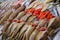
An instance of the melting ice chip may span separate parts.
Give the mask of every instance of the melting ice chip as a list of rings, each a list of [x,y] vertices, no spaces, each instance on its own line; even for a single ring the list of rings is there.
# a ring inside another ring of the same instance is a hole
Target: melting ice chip
[[[60,30],[53,39],[54,40],[60,40]]]

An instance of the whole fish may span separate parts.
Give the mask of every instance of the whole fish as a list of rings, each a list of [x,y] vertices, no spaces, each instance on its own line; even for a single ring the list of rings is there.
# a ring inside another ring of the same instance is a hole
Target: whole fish
[[[10,29],[12,29],[12,27],[14,27],[14,26],[12,26],[12,25],[15,25],[16,26],[16,24],[18,24],[18,23],[14,22],[11,23],[11,25],[9,27],[6,32],[7,32],[8,35],[11,30]],[[25,15],[24,12],[20,12],[17,17],[14,20],[17,20],[20,19],[24,15]],[[9,31],[10,30],[10,31]]]
[[[11,24],[11,22],[8,21],[6,21],[8,23],[4,24],[4,27],[3,27],[3,34],[5,34],[4,32],[7,32],[8,25],[10,25],[10,28],[9,29],[12,27],[12,25],[15,24],[13,23]],[[18,19],[19,18],[20,19],[20,17],[22,17],[24,15],[24,12],[19,13],[18,16],[15,19]],[[8,34],[10,31],[8,31]],[[11,24],[11,25],[10,24]],[[7,34],[7,33],[6,33]]]
[[[35,28],[38,24],[38,21],[37,20],[33,20],[33,22],[28,25],[32,25],[30,26],[29,26],[26,32],[25,32],[22,40],[30,40],[29,39],[29,38],[31,34]],[[24,38],[25,38],[26,39],[24,39]]]
[[[16,28],[14,31],[10,32],[9,36],[10,35],[12,34],[11,39],[19,30],[25,23],[24,20],[25,22],[28,18],[28,16],[29,18],[31,14],[27,14],[23,16],[23,17],[19,20],[23,22],[18,23],[18,27],[17,25]],[[21,24],[21,25],[20,26],[20,24]],[[14,28],[14,27],[13,26],[13,28]]]
[[[12,10],[9,10],[9,12],[8,10],[3,18],[1,18],[0,23],[1,24],[5,21],[6,21],[8,17],[9,17],[12,12]]]
[[[23,30],[27,30],[28,26],[27,24],[33,20],[35,20],[33,19],[37,17],[34,16],[32,16],[28,18],[27,22],[21,30],[20,33],[19,35],[22,36],[20,34],[21,34],[25,31]],[[32,20],[29,20],[30,19]]]
[[[29,38],[29,40],[35,40],[36,35],[40,32],[39,31],[40,27],[43,27],[47,21],[46,19],[42,20],[44,19],[40,20],[40,22],[36,28],[32,33]]]

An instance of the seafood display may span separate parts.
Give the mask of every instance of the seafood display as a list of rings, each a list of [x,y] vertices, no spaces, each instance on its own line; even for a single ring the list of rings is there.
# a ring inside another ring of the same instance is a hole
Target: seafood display
[[[59,39],[60,35],[59,37],[60,33],[60,14],[59,9],[60,11],[60,7],[59,4],[60,6],[59,2],[60,2],[59,0],[58,1],[54,0],[14,0],[16,1],[12,0],[14,1],[10,0],[12,1],[9,0],[8,1],[2,2],[0,5],[0,26],[1,24],[0,29],[0,34],[1,40],[59,40],[60,38]]]

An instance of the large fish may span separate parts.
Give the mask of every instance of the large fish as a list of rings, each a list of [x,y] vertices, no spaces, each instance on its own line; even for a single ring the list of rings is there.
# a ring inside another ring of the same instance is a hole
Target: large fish
[[[21,12],[21,11],[23,11],[25,7],[24,6],[19,7],[14,13],[11,13],[10,11],[13,11],[11,10],[6,13],[5,17],[4,17],[1,19],[0,25],[3,21],[8,19],[8,20],[12,20],[17,15],[17,13]],[[11,14],[11,15],[10,14]],[[10,16],[9,16],[10,15]]]
[[[12,35],[11,38],[15,35],[16,35],[16,34],[19,30],[25,23],[24,21],[26,21],[31,15],[32,14],[27,14],[21,18],[20,21],[23,21],[17,24],[19,25],[15,27],[17,28],[13,31],[12,29],[14,29],[14,27],[12,28],[10,34],[9,35],[13,34]]]
[[[15,17],[14,16],[13,14],[11,14],[8,20],[11,18],[11,16]],[[17,11],[21,8],[17,9],[15,13],[17,13]],[[8,24],[10,24],[9,21]],[[4,17],[3,19],[5,19]],[[6,25],[5,23],[4,25]],[[23,9],[22,8],[22,10],[23,10]],[[19,12],[20,12],[20,11],[19,10]],[[15,16],[16,16],[17,15],[15,15]],[[14,18],[12,18],[12,19],[13,19]]]
[[[25,8],[28,9],[32,8],[37,1],[32,2],[29,6],[29,7]]]
[[[8,27],[10,24],[10,22],[6,21],[6,24],[3,25],[2,34],[2,38],[5,39],[6,38],[6,34],[5,36],[6,32],[6,31]]]
[[[46,33],[46,29],[45,31],[40,31],[36,36],[35,40],[41,40],[42,36],[43,38],[45,33]]]
[[[2,16],[3,18],[4,14],[5,14],[5,12],[7,12],[8,11],[8,9],[10,10],[11,9],[13,11],[17,10],[15,8],[16,8],[16,6],[13,8],[13,7],[11,7],[11,2],[5,2],[1,4],[1,7],[2,9],[1,10],[4,10],[1,12],[0,16]],[[17,7],[17,8],[19,8]],[[5,8],[3,9],[3,8]],[[6,11],[4,12],[4,11]],[[6,3],[6,4],[5,3]],[[13,3],[12,4],[13,4]],[[6,5],[7,5],[7,6]],[[13,5],[12,5],[13,6]],[[20,7],[20,6],[19,6]],[[13,10],[12,9],[13,9]]]
[[[38,24],[38,21],[37,20],[33,20],[33,22],[28,25],[32,25],[30,26],[29,26],[27,30],[24,34],[25,36],[23,36],[23,38],[22,40],[24,40],[29,40],[29,38],[31,34],[35,28],[35,26],[39,25]],[[26,38],[24,39],[24,37]],[[34,24],[33,25],[33,23],[34,23]]]
[[[59,22],[60,18],[58,17],[54,18],[53,18],[49,21],[48,30],[49,31],[52,31],[50,30],[55,29],[59,27],[60,25],[60,20]],[[48,33],[49,33],[50,32],[48,32]]]
[[[10,15],[8,20],[12,20],[15,16],[16,18],[16,16],[19,12],[23,11],[25,7],[23,6],[22,6],[18,8],[15,12]]]
[[[40,32],[39,31],[40,27],[43,27],[47,21],[48,20],[42,19],[44,20],[40,20],[40,22],[36,28],[32,33],[29,38],[29,40],[35,40],[36,35]]]
[[[50,27],[54,28],[56,26],[58,25],[59,27],[60,21],[59,22],[60,18],[58,17],[54,17],[56,18],[51,18],[48,25],[48,29]],[[53,27],[51,26],[55,26]]]
[[[8,17],[9,17],[12,12],[12,10],[9,10],[9,12],[8,10],[3,18],[1,18],[0,23],[1,24],[5,21],[6,21]]]
[[[8,29],[7,29],[7,31],[6,31],[8,35],[11,30],[10,29],[12,29],[12,27],[14,27],[14,26],[12,26],[12,25],[15,25],[16,26],[15,24],[19,24],[15,22],[12,22]],[[20,19],[24,15],[24,12],[20,12],[18,15],[14,20],[17,20]],[[10,30],[10,31],[9,31]]]
[[[21,18],[20,21],[23,21],[19,23],[16,23],[16,24],[19,24],[19,26],[18,27],[20,27],[20,28],[18,28],[18,31],[20,29],[25,22],[24,21],[26,21],[30,15],[30,14],[26,14],[25,16],[23,16],[24,19]],[[29,15],[27,16],[27,15]],[[24,17],[25,17],[25,18]],[[15,25],[15,24],[14,24]],[[20,24],[21,24],[21,25]],[[14,27],[13,27],[14,28]],[[16,27],[17,28],[17,27]],[[16,29],[15,29],[16,30]],[[13,33],[14,33],[14,32]]]
[[[9,26],[10,24],[9,30],[11,28],[11,26],[15,23],[13,23],[10,25],[11,22],[7,21],[5,25],[4,23],[3,32],[4,36],[6,31],[7,33],[6,32],[6,34],[10,32],[10,31],[7,32],[8,25]],[[24,14],[24,12],[20,12],[22,13],[19,13],[17,17],[14,19],[20,19]]]
[[[34,20],[34,18],[37,18],[34,16],[32,16],[28,18],[27,22],[21,30],[19,35],[21,36],[21,34],[24,35],[22,33],[27,30],[28,26],[28,23]],[[29,20],[30,19],[32,20]]]
[[[35,40],[41,40],[41,37],[42,39],[47,31],[47,28],[48,24],[47,26],[48,21],[47,21],[44,26],[45,27],[40,28],[40,30],[36,36]]]
[[[60,26],[60,20],[59,22],[60,18],[56,17],[55,18],[51,18],[49,22],[47,27],[47,31],[45,32],[44,37],[40,40],[47,40],[47,38],[50,38],[48,36],[53,35],[55,29],[59,28]],[[47,34],[48,34],[49,35],[47,35]]]
[[[28,33],[24,35],[26,37],[21,40],[28,40],[29,39],[29,35],[30,35],[32,31],[34,28],[30,27],[27,29],[27,32],[30,32],[30,33]],[[34,7],[35,9],[38,4],[36,4],[38,2],[34,3],[37,5],[34,5],[33,9]],[[29,31],[29,29],[30,29],[30,30]],[[30,31],[31,29],[31,32]],[[28,35],[27,36],[27,34],[28,34]]]
[[[29,17],[30,18],[26,21],[29,22],[34,21],[32,20],[36,18],[36,16],[31,15],[33,16]]]
[[[11,14],[8,20],[10,20],[12,18],[13,19],[16,15],[18,13],[23,10],[24,10],[24,6],[22,6],[18,8],[15,12]],[[4,24],[3,33],[4,34],[6,33],[4,33],[8,27],[8,24],[9,26],[11,22],[7,21],[7,24]],[[14,16],[14,14],[15,14],[15,15]],[[12,17],[11,18],[11,16],[12,16]]]

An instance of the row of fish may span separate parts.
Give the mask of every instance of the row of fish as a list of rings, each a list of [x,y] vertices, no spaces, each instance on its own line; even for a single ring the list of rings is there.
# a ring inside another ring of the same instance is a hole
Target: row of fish
[[[60,21],[59,20],[60,20],[60,18],[53,18],[50,21],[47,21],[46,19],[39,20],[38,22],[37,18],[34,16],[30,14],[24,14],[24,12],[19,13],[19,18],[21,22],[17,23],[16,22],[13,22],[9,25],[9,27],[7,25],[5,30],[5,25],[3,30],[3,39],[7,39],[7,40],[40,40],[43,37],[45,38],[44,36],[45,33],[47,33],[49,35],[51,34],[49,32],[52,31],[52,28],[54,30],[57,27],[58,29],[59,25],[60,25]],[[18,20],[18,18],[16,18],[14,20]],[[23,16],[23,15],[25,15]],[[55,26],[57,26],[55,27]],[[21,16],[22,15],[22,16]],[[21,18],[20,17],[21,17]],[[7,23],[7,22],[6,23]],[[5,24],[6,25],[6,24]],[[51,29],[50,29],[51,28]],[[47,35],[46,36],[47,36]]]
[[[33,15],[31,13],[25,13],[25,11],[23,11],[31,8],[34,8],[37,9],[42,7],[42,5],[40,5],[41,3],[38,3],[38,1],[34,1],[34,2],[32,2],[28,7],[25,7],[24,5],[20,6],[18,5],[18,6],[16,6],[16,8],[14,6],[15,10],[13,12],[12,9],[10,9],[5,13],[5,15],[0,19],[0,24],[2,24],[3,25],[3,30],[2,30],[2,40],[47,40],[47,38],[48,36],[52,35],[53,31],[57,28],[59,28],[60,27],[60,21],[59,20],[60,20],[60,18],[59,17],[54,17],[54,18],[52,18],[49,20],[46,19],[45,17],[44,19],[39,19],[39,21],[35,15]],[[37,4],[38,3],[38,4]],[[39,4],[39,5],[38,4]],[[34,6],[33,6],[34,5]],[[37,6],[38,5],[38,6]]]

